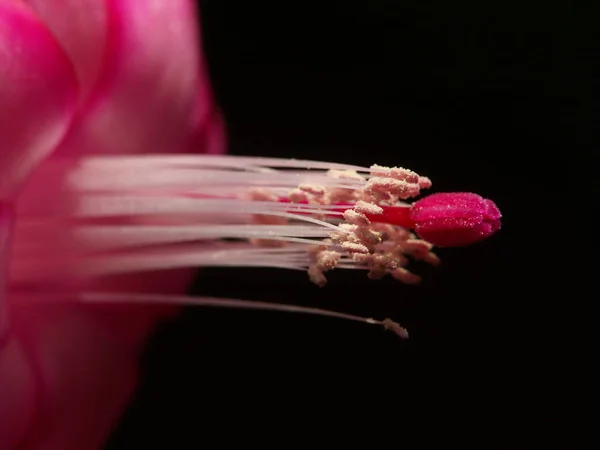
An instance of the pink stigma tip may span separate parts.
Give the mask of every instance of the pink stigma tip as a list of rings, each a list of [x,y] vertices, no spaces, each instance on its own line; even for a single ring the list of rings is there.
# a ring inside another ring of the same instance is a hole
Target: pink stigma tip
[[[501,214],[498,208],[492,201],[472,193],[438,193],[426,197],[414,203],[411,209],[411,218],[414,223],[414,230],[421,238],[437,246],[444,247],[454,247],[470,245],[486,239],[501,228]]]

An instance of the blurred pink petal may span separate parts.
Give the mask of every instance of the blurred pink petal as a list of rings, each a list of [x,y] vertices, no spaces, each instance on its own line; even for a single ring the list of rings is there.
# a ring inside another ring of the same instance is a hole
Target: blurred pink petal
[[[24,350],[23,345],[18,339],[4,336],[5,341],[0,343],[0,395],[2,400],[0,404],[0,449],[14,449],[21,440],[32,421],[36,402],[36,381],[31,366],[30,359]]]
[[[82,155],[86,153],[215,152],[225,151],[222,121],[213,106],[210,86],[198,47],[197,18],[192,0],[28,0],[64,48],[74,66],[74,71],[64,57],[56,58],[70,70],[68,75],[51,72],[52,66],[47,56],[25,60],[45,86],[0,93],[0,106],[14,108],[14,120],[0,122],[0,132],[30,137],[48,145],[29,163],[28,170],[58,144],[67,127],[67,120],[54,134],[31,119],[39,116],[58,129],[56,123],[42,114],[45,110],[73,112],[77,99],[73,93],[67,106],[60,94],[79,77],[84,95],[68,133],[51,158],[61,154]],[[173,314],[174,307],[62,305],[22,304],[12,301],[11,334],[0,348],[0,371],[5,363],[12,369],[3,372],[0,386],[12,386],[11,395],[0,391],[0,420],[10,431],[12,439],[19,439],[20,449],[68,450],[99,447],[118,418],[135,386],[138,354],[145,339],[158,320]],[[175,293],[184,291],[194,273],[190,269],[93,280],[88,285],[95,289]],[[36,203],[78,202],[77,196],[67,195],[61,189],[68,172],[49,173],[42,166],[27,182],[17,199],[17,215]],[[24,77],[7,78],[4,73],[4,54],[12,55],[10,48],[3,49],[5,28],[18,39],[26,40],[33,25],[5,27],[9,11],[15,16],[15,5],[0,0],[0,28],[3,34],[0,46],[0,82],[20,87]],[[10,173],[22,165],[14,149],[28,148],[29,141],[12,138],[0,163]],[[43,235],[63,250],[76,244],[50,226]],[[25,7],[20,10],[53,47],[60,54],[51,37]],[[15,236],[23,233],[17,222]],[[7,178],[1,173],[0,186]],[[19,73],[26,73],[27,65]]]
[[[108,28],[108,6],[106,0],[26,0],[40,18],[44,21],[60,43],[73,64],[78,78],[81,89],[80,102],[85,99],[97,80],[104,62],[104,55],[107,46]]]
[[[29,8],[17,1],[0,1],[0,94],[0,182],[0,195],[5,198],[14,194],[36,165],[53,150],[63,137],[73,117],[77,92],[76,80],[71,64],[49,31],[35,16]]]
[[[66,131],[74,113],[77,91],[75,76],[69,61],[46,28],[27,7],[17,1],[0,1],[0,115],[0,134],[2,138],[0,146],[0,193],[5,199],[15,194],[21,184],[39,162],[55,148]],[[0,339],[0,424],[0,444],[6,448],[13,448],[29,425],[33,417],[35,402],[35,380],[30,361],[21,341],[13,336],[1,334]],[[3,245],[10,226],[3,208],[0,219],[1,240]],[[2,245],[0,252],[6,258],[6,246]],[[0,308],[6,307],[2,302]]]
[[[30,357],[35,362],[38,375],[37,404],[36,413],[24,439],[20,444],[20,449],[68,450],[100,448],[118,419],[137,383],[138,349],[125,344],[120,333],[116,332],[109,318],[122,315],[128,311],[98,312],[93,308],[74,305],[48,304],[20,305],[14,312],[14,324],[16,330],[25,342],[31,342]],[[137,316],[129,314],[129,318],[135,324]]]
[[[213,110],[211,114],[203,118],[204,120],[200,122],[195,131],[191,136],[188,148],[192,151],[200,151],[207,154],[221,154],[226,153],[227,140],[225,131],[226,127],[222,116],[219,111]]]
[[[147,153],[180,151],[188,144],[191,134],[210,112],[211,106],[210,89],[198,50],[197,18],[193,2],[189,0],[163,0],[145,1],[107,0],[109,33],[104,65],[90,103],[86,107],[61,151],[72,153],[82,152],[107,153]]]
[[[94,100],[80,112],[69,135],[58,152],[79,155],[96,152],[125,153],[178,152],[191,151],[221,153],[226,148],[222,120],[214,107],[209,83],[198,47],[197,17],[193,2],[189,0],[161,0],[150,2],[142,2],[127,0],[95,0],[106,7],[109,43],[99,81],[92,96]],[[39,172],[21,193],[18,204],[18,213],[40,204],[78,201],[60,191],[66,173]],[[66,247],[77,243],[64,242],[64,233],[48,228],[46,238]],[[163,285],[177,291],[185,285],[179,279],[175,288],[171,277],[182,277],[178,271],[174,274],[162,274]],[[140,280],[135,287],[136,291],[147,285],[147,275],[132,277]],[[77,33],[71,29],[71,33],[63,33],[63,38],[77,38]],[[66,0],[51,0],[56,5],[63,1],[66,8],[70,4]],[[90,28],[102,22],[91,18]],[[104,33],[97,32],[93,34],[100,39]],[[104,282],[109,287],[115,280],[109,280]],[[78,10],[73,13],[66,10],[65,15],[78,14]],[[42,0],[31,0],[36,4],[43,4]],[[54,23],[59,20],[52,17],[49,22]],[[17,238],[23,231],[16,229]],[[186,271],[189,281],[192,271]],[[53,16],[48,8],[43,10]]]

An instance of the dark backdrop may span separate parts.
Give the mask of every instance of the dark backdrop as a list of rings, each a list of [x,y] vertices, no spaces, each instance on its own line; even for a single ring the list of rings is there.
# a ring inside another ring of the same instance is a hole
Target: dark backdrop
[[[188,310],[181,318],[164,326],[148,347],[140,392],[108,448],[223,448],[235,445],[288,447],[295,444],[376,447],[389,444],[400,447],[416,436],[425,448],[431,439],[442,439],[446,446],[476,443],[485,447],[533,448],[544,434],[538,426],[552,424],[569,394],[563,384],[573,351],[564,340],[566,301],[576,297],[577,281],[565,287],[569,260],[576,250],[568,242],[572,220],[562,207],[576,196],[585,177],[573,167],[593,149],[594,102],[589,93],[595,82],[590,70],[597,55],[586,11],[520,9],[466,6],[457,3],[384,0],[310,2],[201,0],[204,45],[216,94],[228,124],[231,153],[316,159],[364,164],[402,165],[434,179],[433,191],[473,191],[495,200],[504,214],[503,231],[485,243],[468,248],[439,251],[444,263],[439,269],[418,268],[425,278],[421,287],[405,286],[390,280],[371,282],[353,273],[334,273],[323,290],[309,284],[305,274],[274,270],[206,269],[199,274],[194,293],[320,306],[375,317],[392,316],[410,329],[411,339],[404,342],[378,328],[331,319],[277,313],[203,309]]]

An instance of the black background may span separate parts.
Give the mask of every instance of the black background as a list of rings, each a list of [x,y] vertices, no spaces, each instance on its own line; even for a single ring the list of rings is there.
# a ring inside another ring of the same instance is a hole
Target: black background
[[[593,62],[596,58],[592,11],[563,9],[476,6],[457,3],[386,0],[312,2],[201,0],[204,45],[216,96],[227,121],[231,153],[316,159],[367,165],[401,165],[433,179],[433,191],[472,191],[493,199],[504,213],[503,230],[487,242],[463,249],[439,250],[444,264],[440,268],[415,267],[425,280],[418,288],[387,280],[373,282],[353,273],[332,273],[328,286],[320,290],[308,282],[305,274],[274,270],[206,269],[199,274],[193,293],[308,305],[376,317],[393,317],[409,329],[412,339],[403,341],[377,327],[318,317],[232,310],[192,309],[162,328],[148,347],[139,394],[107,447],[112,450],[146,448],[222,448],[235,445],[288,447],[295,444],[376,447],[391,444],[400,448],[416,438],[423,448],[439,438],[446,445],[478,444],[485,447],[536,448],[549,425],[558,432],[565,423],[557,422],[571,393],[566,378],[575,351],[565,339],[570,299],[577,300],[579,285],[567,275],[578,247],[571,242],[579,232],[566,208],[582,190],[587,156],[594,150]]]

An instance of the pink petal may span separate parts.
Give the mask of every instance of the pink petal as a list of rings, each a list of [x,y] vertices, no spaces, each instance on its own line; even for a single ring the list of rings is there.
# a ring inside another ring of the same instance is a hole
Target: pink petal
[[[137,1],[107,0],[110,44],[98,83],[92,90],[92,102],[78,115],[77,126],[60,149],[64,152],[140,152],[187,151],[193,143],[212,152],[222,151],[224,140],[220,119],[213,112],[209,83],[200,60],[192,1],[174,0]],[[20,449],[58,449],[98,447],[117,418],[135,384],[138,351],[144,338],[159,318],[172,314],[174,309],[135,308],[126,306],[108,306],[103,310],[86,306],[12,304],[13,332],[28,343],[28,360],[9,358],[8,345],[0,350],[0,364],[4,361],[17,371],[23,391],[1,398],[14,399],[16,404],[6,405],[12,415],[11,430],[18,434],[29,424],[28,438]],[[194,272],[188,270],[93,281],[91,285],[99,289],[146,290],[152,292],[181,292]],[[19,208],[36,201],[78,201],[60,194],[63,174],[45,175],[39,171],[28,184],[27,192],[19,198]],[[42,383],[34,422],[27,422],[31,417],[31,379],[26,377],[30,362],[35,364],[38,383]],[[74,48],[65,43],[65,48],[74,61],[78,75],[85,83],[94,61],[79,60]],[[43,0],[34,2],[60,40],[74,31],[59,27],[58,18],[43,13]],[[1,386],[15,385],[9,380],[0,380]],[[0,12],[0,30],[4,26]],[[85,51],[83,43],[77,50]],[[55,7],[60,1],[51,0]]]
[[[2,447],[5,443],[0,440],[0,448],[67,450],[100,448],[117,420],[136,384],[138,349],[125,344],[112,327],[105,325],[106,319],[103,314],[83,306],[52,304],[28,304],[13,305],[13,327],[16,335],[29,345],[26,357],[36,376],[36,411],[29,421],[26,433],[22,436],[18,446]],[[7,362],[13,370],[26,374],[23,364],[14,356]],[[31,380],[25,379],[18,385],[23,385],[22,401],[25,397],[25,382]],[[133,323],[138,319],[130,316]]]
[[[112,45],[109,53],[112,61],[107,67],[101,83],[103,95],[97,99],[92,109],[85,111],[76,121],[76,128],[59,151],[75,154],[92,151],[101,152],[202,151],[217,153],[224,152],[225,142],[222,120],[213,108],[209,82],[202,68],[200,50],[197,46],[197,19],[191,2],[183,0],[144,2],[113,0],[109,4]],[[42,171],[35,174],[20,195],[17,212],[20,214],[39,203],[76,202],[77,199],[60,191],[67,173]],[[159,285],[179,292],[192,277],[193,271],[187,270],[152,277]],[[60,229],[48,228],[48,239],[67,250],[78,244],[69,241]],[[140,274],[126,279],[137,289],[148,284],[148,275]],[[18,243],[26,233],[18,226],[14,235]],[[104,286],[112,287],[115,280],[104,280]]]
[[[28,7],[20,3],[12,1],[0,1],[0,100],[0,195],[5,196],[13,195],[38,162],[52,151],[63,137],[72,119],[77,98],[76,79],[71,65],[51,34]]]
[[[1,400],[0,405],[0,449],[15,449],[33,420],[36,400],[36,384],[34,375],[28,358],[21,343],[15,338],[2,336],[0,340],[4,339],[0,344],[0,396]]]
[[[81,116],[63,151],[76,152],[127,153],[180,151],[186,147],[194,130],[205,120],[212,107],[210,88],[200,56],[197,17],[193,2],[189,0],[160,0],[148,1],[108,0],[109,24],[109,44],[106,55],[106,62],[91,102]]]
[[[205,117],[203,121],[199,123],[195,131],[191,136],[188,146],[188,150],[192,152],[199,152],[209,154],[222,154],[227,152],[227,140],[224,121],[222,115],[217,110],[213,110],[213,113]]]
[[[81,94],[80,101],[86,98],[91,89],[97,80],[104,61],[104,54],[107,46],[108,28],[108,9],[106,0],[26,0],[54,34],[73,63],[81,88]]]

